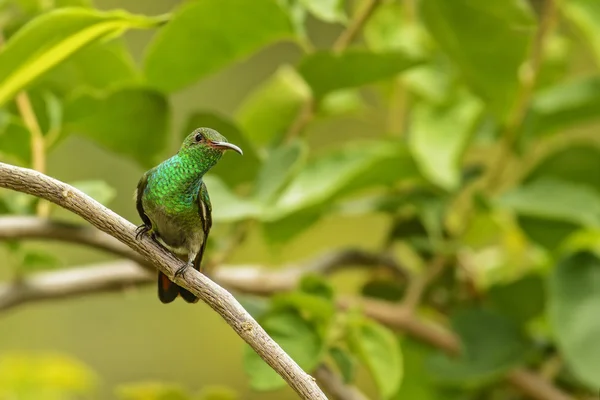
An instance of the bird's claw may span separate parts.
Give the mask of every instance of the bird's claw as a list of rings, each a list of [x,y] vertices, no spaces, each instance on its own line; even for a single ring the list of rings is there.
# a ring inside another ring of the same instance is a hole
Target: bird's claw
[[[187,262],[189,263],[187,263],[181,267],[176,271],[174,276],[177,277],[182,276],[187,269],[191,267],[192,269],[193,267],[193,262],[191,263]]]
[[[151,231],[151,227],[148,226],[144,224],[137,226],[135,233],[136,231],[135,237],[137,241],[142,235],[143,235]]]

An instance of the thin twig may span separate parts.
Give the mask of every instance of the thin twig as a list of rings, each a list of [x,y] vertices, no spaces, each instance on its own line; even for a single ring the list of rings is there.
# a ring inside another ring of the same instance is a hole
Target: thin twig
[[[555,0],[545,0],[540,15],[540,21],[528,60],[523,66],[521,77],[521,83],[515,104],[508,119],[497,157],[493,164],[490,166],[491,170],[489,174],[486,178],[487,183],[485,186],[487,190],[492,190],[500,186],[499,183],[506,168],[508,161],[531,102],[537,80],[543,59],[544,46],[547,38],[556,23],[557,15],[557,8]]]
[[[325,365],[319,366],[315,372],[315,376],[317,380],[328,394],[334,399],[339,400],[370,400],[363,393],[354,386],[345,384],[342,380],[339,375],[335,373]]]
[[[30,143],[32,162],[32,168],[42,173],[46,173],[46,147],[43,134],[28,95],[25,91],[18,93],[15,99],[18,111],[24,123],[30,134]],[[40,201],[37,207],[37,212],[40,217],[48,217],[50,210],[50,206],[48,202]],[[4,44],[4,35],[0,29],[0,50]]]
[[[421,276],[418,276],[411,280],[409,284],[403,300],[403,304],[409,311],[414,312],[416,308],[422,300],[422,297],[428,285],[440,275],[447,263],[446,256],[438,255],[431,262],[426,271],[423,272]]]
[[[95,228],[86,225],[57,221],[31,216],[6,216],[0,218],[0,241],[11,239],[31,239],[54,240],[84,245],[135,261],[155,271],[154,265],[135,251],[112,236]]]
[[[181,274],[175,273],[186,265],[145,235],[138,240],[135,236],[135,226],[123,218],[73,187],[36,171],[0,163],[0,187],[7,188],[43,198],[79,215],[97,228],[113,236],[151,261],[176,284],[187,289],[201,299],[220,315],[235,331],[243,339],[258,353],[260,357],[278,373],[296,392],[303,399],[327,399],[314,380],[301,369],[245,310],[231,294],[208,278],[192,268],[184,269]]]
[[[350,24],[339,36],[333,45],[333,52],[340,53],[344,51],[358,35],[372,14],[380,4],[382,0],[368,0],[361,10],[356,13],[356,17],[352,20]],[[317,103],[315,98],[311,95],[305,102],[299,110],[294,120],[290,126],[285,136],[288,141],[300,135],[315,116],[317,108]]]
[[[359,34],[365,24],[381,2],[381,0],[368,0],[364,5],[362,9],[357,12],[356,16],[347,28],[342,32],[333,45],[333,50],[336,52],[341,52],[346,49]]]
[[[315,113],[316,104],[314,99],[311,93],[311,97],[305,101],[305,102],[300,108],[296,117],[290,126],[286,135],[286,141],[290,141],[300,135],[300,134],[306,127],[314,117]]]
[[[65,269],[58,271],[39,273],[22,279],[12,284],[6,284],[0,285],[0,311],[6,311],[32,302],[63,299],[81,296],[85,294],[102,293],[121,290],[128,287],[154,282],[156,278],[156,274],[142,268],[136,263],[129,261],[121,261],[91,265],[86,267]]]

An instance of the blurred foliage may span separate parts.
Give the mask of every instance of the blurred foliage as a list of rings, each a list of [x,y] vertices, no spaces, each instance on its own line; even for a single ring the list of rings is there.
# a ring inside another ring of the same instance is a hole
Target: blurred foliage
[[[226,157],[206,178],[218,227],[210,237],[210,250],[225,248],[233,231],[259,230],[273,252],[327,218],[376,215],[387,221],[382,248],[398,258],[412,280],[426,275],[434,259],[442,256],[449,268],[426,289],[417,311],[433,321],[447,321],[461,341],[461,356],[452,359],[363,316],[359,309],[339,312],[334,304],[341,292],[331,279],[307,276],[296,290],[263,300],[241,299],[270,335],[308,372],[327,363],[348,383],[355,383],[359,371],[368,371],[381,399],[445,399],[512,398],[500,378],[508,369],[522,364],[539,371],[557,358],[561,363],[551,377],[564,391],[580,395],[594,393],[600,385],[600,359],[598,311],[600,287],[600,112],[600,9],[596,0],[385,0],[366,16],[371,0],[193,0],[179,3],[166,15],[144,15],[118,10],[102,11],[86,0],[0,0],[0,160],[30,167],[38,161],[30,143],[40,140],[47,155],[75,135],[146,169],[172,155],[171,145],[199,126],[213,127],[244,149],[244,157]],[[236,111],[229,116],[204,107],[191,107],[181,129],[174,124],[173,96],[281,41],[297,49],[298,61],[281,63],[245,96]],[[97,378],[83,365],[61,356],[1,356],[0,361],[0,398],[37,399],[93,398]],[[120,386],[115,392],[121,400],[235,399],[237,395],[225,389],[207,388],[196,394],[176,385],[147,382]],[[407,291],[406,284],[374,267],[362,278],[359,294],[397,304]],[[63,267],[53,254],[6,242],[16,277],[42,269]],[[243,361],[251,387],[262,392],[282,387],[285,383],[248,347]],[[109,207],[117,194],[108,177],[69,182]],[[0,214],[35,214],[40,202],[24,195],[1,191]],[[153,34],[138,63],[122,35],[130,30],[151,30]],[[314,25],[347,34],[365,16],[350,46],[314,37]],[[41,135],[31,132],[32,120],[14,98],[24,90],[27,94]],[[345,135],[344,124],[365,126],[363,135]]]

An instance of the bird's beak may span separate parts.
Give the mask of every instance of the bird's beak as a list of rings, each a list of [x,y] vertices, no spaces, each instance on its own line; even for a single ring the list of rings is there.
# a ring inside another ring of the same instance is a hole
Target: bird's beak
[[[213,146],[219,148],[225,148],[225,150],[229,149],[233,150],[237,152],[241,155],[243,155],[243,152],[241,148],[231,143],[227,142],[213,142]]]

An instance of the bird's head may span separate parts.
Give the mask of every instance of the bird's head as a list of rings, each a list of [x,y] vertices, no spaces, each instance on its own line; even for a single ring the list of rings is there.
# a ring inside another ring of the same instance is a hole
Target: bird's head
[[[202,127],[196,129],[185,138],[180,150],[180,154],[197,159],[200,163],[205,164],[207,168],[212,167],[220,158],[226,150],[233,150],[243,155],[242,150],[237,146],[228,142],[226,138],[218,132],[209,128]]]

